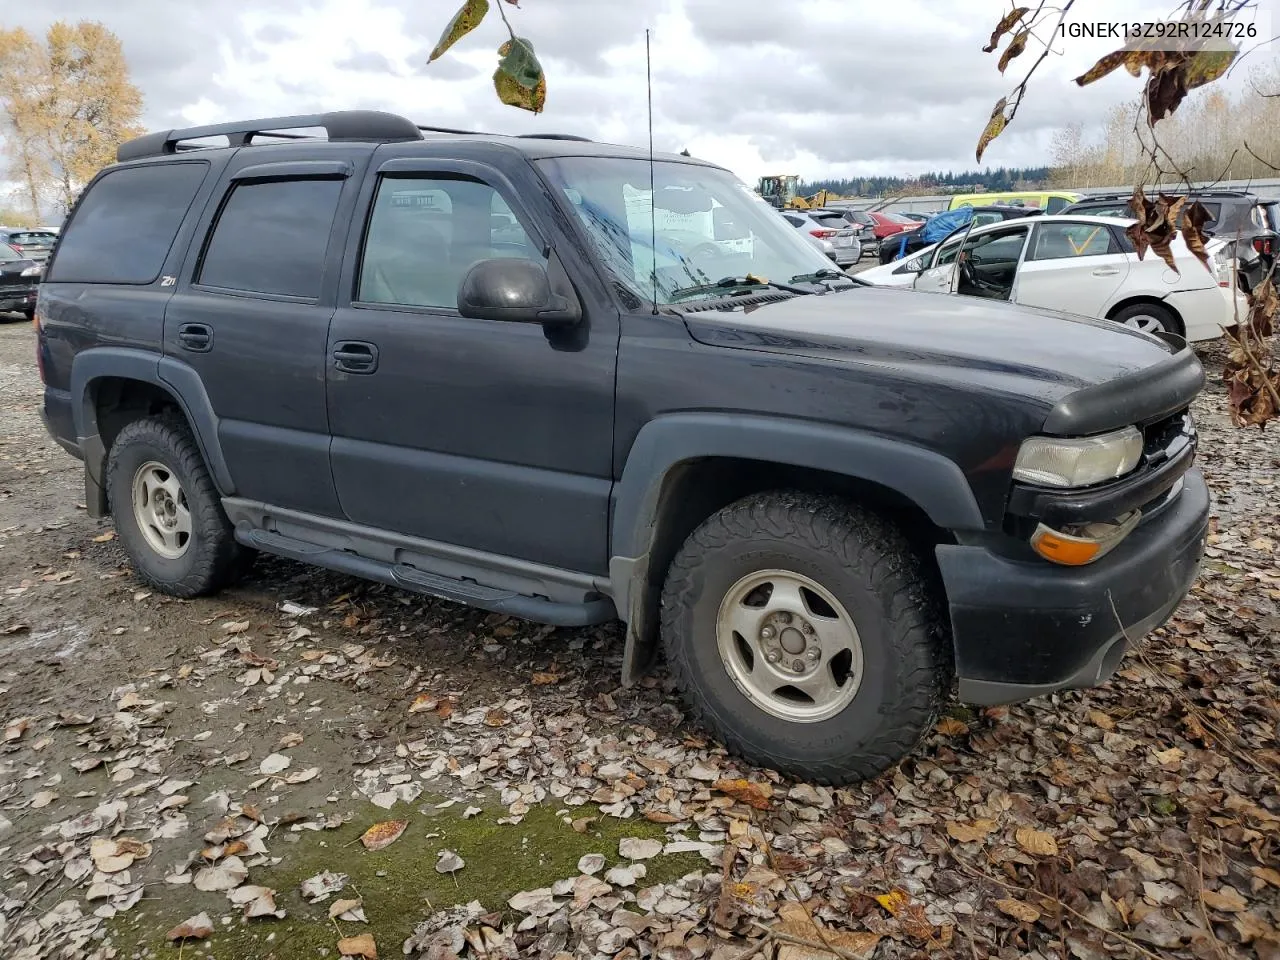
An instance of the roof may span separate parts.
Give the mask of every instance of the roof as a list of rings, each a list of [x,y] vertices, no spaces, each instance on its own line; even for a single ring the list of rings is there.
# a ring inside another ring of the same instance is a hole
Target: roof
[[[521,135],[496,134],[420,125],[393,113],[355,110],[248,120],[155,132],[122,143],[117,150],[118,163],[202,150],[230,149],[251,146],[261,150],[283,141],[291,145],[301,141],[324,142],[430,144],[443,140],[484,142],[504,145],[535,159],[569,156],[649,159],[649,151],[643,148],[594,142],[575,135],[550,132]],[[716,165],[674,153],[653,153],[654,160],[708,166]],[[325,136],[303,132],[323,129]]]

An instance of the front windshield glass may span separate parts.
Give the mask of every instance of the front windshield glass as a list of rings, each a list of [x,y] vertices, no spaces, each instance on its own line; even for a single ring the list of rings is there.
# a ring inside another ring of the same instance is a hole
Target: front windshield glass
[[[653,299],[656,269],[657,303],[666,304],[722,294],[727,291],[693,289],[729,278],[752,278],[784,284],[819,271],[835,271],[835,265],[759,196],[726,170],[662,160],[653,165],[657,202],[651,204],[650,167],[648,160],[593,157],[563,157],[537,161],[537,166],[573,207],[609,271],[627,289],[644,302]]]

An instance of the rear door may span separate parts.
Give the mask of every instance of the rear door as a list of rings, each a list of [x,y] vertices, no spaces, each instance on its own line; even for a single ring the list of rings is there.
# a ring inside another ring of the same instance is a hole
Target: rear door
[[[354,200],[353,175],[361,170],[369,150],[338,144],[309,144],[306,152],[271,147],[267,160],[260,149],[243,148],[232,160],[202,222],[165,315],[164,353],[195,371],[218,420],[218,437],[238,497],[332,517],[341,516],[329,463],[329,433],[325,388],[326,348],[345,221]]]
[[[1111,228],[1103,224],[1065,219],[1035,221],[1027,255],[1018,270],[1014,300],[1023,305],[1053,309],[1090,317],[1101,317],[1127,279],[1131,269],[1131,259],[1120,247]],[[1153,253],[1148,259],[1160,263]]]

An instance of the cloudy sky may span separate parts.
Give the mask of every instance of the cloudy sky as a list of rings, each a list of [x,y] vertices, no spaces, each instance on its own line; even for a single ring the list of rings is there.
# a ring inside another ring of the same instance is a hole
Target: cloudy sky
[[[719,162],[750,182],[764,172],[793,172],[809,177],[974,168],[973,147],[995,101],[1017,84],[1031,57],[1015,60],[1005,79],[996,72],[996,55],[980,51],[1008,3],[994,0],[526,0],[508,12],[517,32],[532,40],[548,72],[549,92],[546,113],[535,117],[497,103],[490,79],[505,31],[496,13],[443,59],[427,66],[427,56],[459,0],[7,0],[0,25],[42,31],[55,19],[96,18],[118,34],[146,101],[145,124],[153,129],[243,118],[349,108],[396,110],[422,123],[506,132],[571,132],[614,142],[645,143],[644,29],[652,29],[656,145]],[[1069,82],[1115,43],[1066,37],[1042,67],[1014,124],[986,153],[986,166],[1045,164],[1052,131],[1072,121],[1095,122],[1115,103],[1136,96],[1139,84],[1122,71],[1084,90]],[[1079,0],[1071,14],[1076,21],[1154,19],[1168,15],[1174,0]],[[1280,0],[1258,0],[1265,9]]]

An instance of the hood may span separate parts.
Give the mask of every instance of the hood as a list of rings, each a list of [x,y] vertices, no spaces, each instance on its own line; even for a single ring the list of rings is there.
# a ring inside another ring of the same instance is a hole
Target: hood
[[[684,314],[692,338],[707,345],[914,370],[919,377],[984,383],[992,389],[1033,395],[1051,405],[1076,390],[1119,379],[1167,361],[1177,350],[1159,339],[1110,322],[972,298],[875,287],[859,287],[835,294],[806,296],[728,310],[703,309]]]

